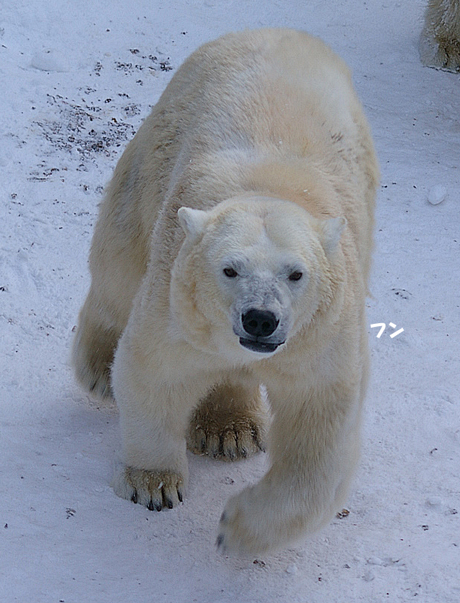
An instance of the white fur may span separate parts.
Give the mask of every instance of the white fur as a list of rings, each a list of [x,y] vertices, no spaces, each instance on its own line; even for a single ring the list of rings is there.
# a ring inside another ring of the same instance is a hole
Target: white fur
[[[278,548],[327,522],[343,504],[358,457],[361,409],[369,370],[364,302],[370,265],[375,190],[378,172],[369,130],[344,63],[319,40],[292,30],[263,30],[228,35],[199,49],[180,68],[118,163],[96,226],[90,259],[92,285],[80,317],[74,348],[74,361],[78,378],[88,388],[104,396],[113,393],[120,409],[123,465],[112,483],[117,494],[155,508],[177,505],[187,480],[186,435],[192,450],[230,459],[264,448],[268,421],[260,399],[259,383],[266,384],[273,420],[267,440],[272,466],[262,481],[229,501],[221,521],[218,543],[224,550],[259,552]],[[117,342],[111,382],[109,372]]]

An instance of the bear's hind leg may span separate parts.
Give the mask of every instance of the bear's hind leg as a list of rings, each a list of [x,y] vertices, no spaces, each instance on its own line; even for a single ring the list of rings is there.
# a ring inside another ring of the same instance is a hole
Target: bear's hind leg
[[[72,360],[77,379],[85,389],[97,397],[104,398],[113,397],[110,376],[115,350],[128,321],[132,308],[133,300],[139,288],[146,267],[146,251],[139,238],[138,242],[128,240],[125,231],[132,232],[128,225],[121,224],[126,228],[118,232],[115,226],[108,217],[112,196],[105,200],[109,207],[104,206],[93,239],[90,260],[90,269],[92,278],[90,290],[80,313],[72,353]]]
[[[227,460],[234,460],[248,457],[264,449],[269,423],[269,413],[258,384],[244,385],[227,382],[214,387],[194,411],[191,418],[188,435],[188,447],[196,454],[206,454],[212,457]]]
[[[122,331],[116,325],[103,323],[102,316],[105,312],[95,304],[91,291],[80,313],[78,326],[72,349],[72,361],[78,381],[87,391],[100,398],[113,398],[110,380],[110,372],[113,361],[115,349]]]

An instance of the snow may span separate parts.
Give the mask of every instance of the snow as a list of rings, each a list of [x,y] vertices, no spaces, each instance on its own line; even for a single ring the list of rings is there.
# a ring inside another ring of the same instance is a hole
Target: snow
[[[150,600],[175,603],[326,603],[418,600],[427,603],[457,603],[460,599],[460,405],[459,392],[460,172],[460,76],[421,67],[416,47],[423,22],[424,1],[377,0],[299,1],[138,0],[95,3],[88,0],[19,0],[1,3],[0,18],[0,201],[0,377],[1,482],[0,499],[0,600],[5,602],[68,603]],[[76,386],[68,360],[72,331],[89,284],[86,256],[103,189],[122,151],[182,61],[200,44],[227,31],[262,26],[293,26],[322,37],[348,62],[373,130],[382,172],[377,211],[376,248],[368,315],[373,368],[364,427],[362,460],[347,507],[350,512],[297,547],[257,559],[225,557],[215,551],[216,526],[227,497],[258,479],[267,466],[264,456],[231,465],[191,456],[191,482],[186,500],[177,510],[155,513],[117,498],[109,485],[118,443],[117,411],[90,398]],[[427,200],[440,185],[444,202],[432,205]],[[371,324],[383,323],[387,326],[379,339]]]

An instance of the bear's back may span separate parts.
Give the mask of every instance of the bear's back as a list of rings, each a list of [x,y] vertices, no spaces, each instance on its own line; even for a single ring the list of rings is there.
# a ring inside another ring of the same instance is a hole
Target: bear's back
[[[182,206],[206,210],[226,199],[255,192],[295,201],[317,217],[343,215],[347,218],[367,275],[371,242],[373,200],[377,175],[377,166],[368,127],[352,85],[349,70],[340,58],[320,40],[301,32],[283,29],[264,29],[230,34],[197,49],[178,70],[121,159],[114,178],[112,199],[119,203],[121,213],[131,220],[130,232],[141,232],[151,258],[163,264],[163,271],[168,272],[184,238],[178,223],[177,210]],[[314,199],[310,194],[314,181],[323,181],[326,194]]]

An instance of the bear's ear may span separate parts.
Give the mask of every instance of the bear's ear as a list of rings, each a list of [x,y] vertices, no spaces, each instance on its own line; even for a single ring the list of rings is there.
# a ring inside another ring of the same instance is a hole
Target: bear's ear
[[[196,239],[203,231],[208,218],[207,212],[186,207],[181,207],[178,211],[179,222],[186,235],[192,239]]]
[[[343,231],[347,223],[346,217],[336,217],[323,220],[321,222],[321,230],[323,247],[327,257],[336,251]]]

